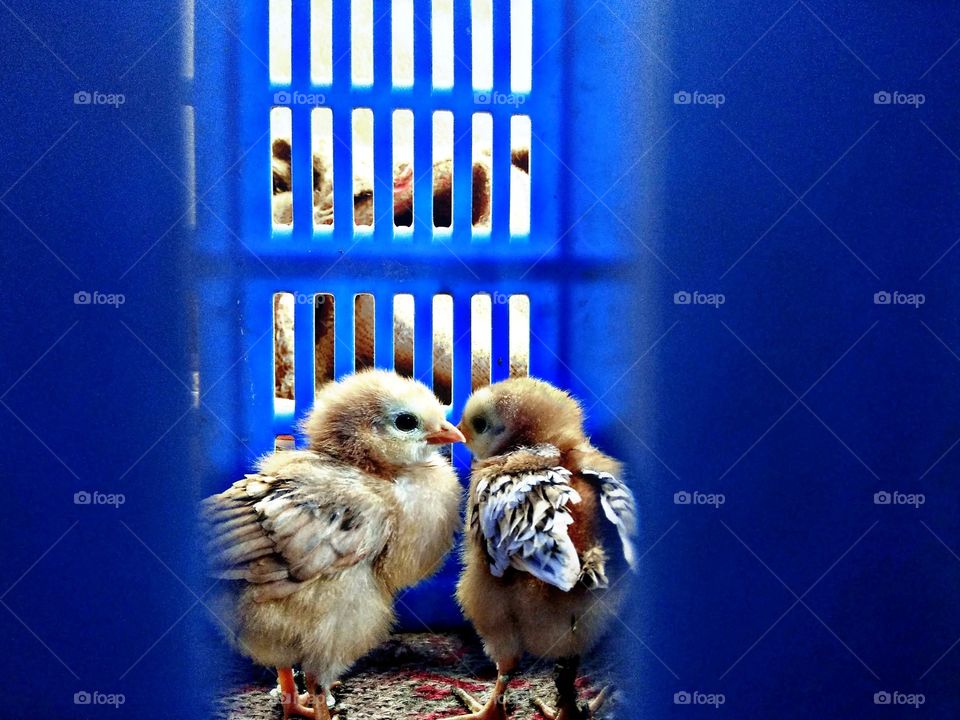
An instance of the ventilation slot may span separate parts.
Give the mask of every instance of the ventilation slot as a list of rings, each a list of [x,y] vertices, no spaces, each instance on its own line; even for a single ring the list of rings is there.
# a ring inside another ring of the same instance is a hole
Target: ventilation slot
[[[511,157],[512,161],[510,185],[510,235],[528,235],[530,228],[530,182],[531,172],[530,161],[531,125],[529,116],[523,115],[511,116]]]
[[[531,88],[532,64],[532,0],[511,0],[510,4],[511,36],[511,90],[515,93],[528,93]]]
[[[274,449],[275,452],[290,450],[294,450],[296,447],[295,439],[293,435],[287,434],[276,435]]]
[[[509,371],[510,377],[522,377],[529,375],[530,319],[530,306],[529,297],[525,295],[511,295],[509,299]]]
[[[313,84],[320,85],[328,85],[332,83],[332,39],[332,0],[311,0],[310,20],[311,44],[311,79]]]
[[[411,110],[395,110],[392,117],[393,121],[394,221],[396,227],[413,228],[414,180],[414,116]]]
[[[186,203],[187,201],[186,220],[189,227],[196,227],[196,207],[197,203],[196,186],[196,158],[195,111],[194,106],[183,106],[182,114],[184,135],[185,169],[186,178],[184,182],[187,188]]]
[[[277,293],[273,295],[274,343],[274,409],[276,414],[292,414],[294,409],[294,311],[295,301],[292,293]]]
[[[493,29],[492,0],[472,0],[471,5],[472,75],[472,83],[475,91],[489,91],[493,85]]]
[[[269,73],[271,82],[278,84],[286,84],[291,82],[292,22],[292,0],[269,0]]]
[[[415,307],[414,296],[409,294],[399,294],[394,296],[393,307],[394,369],[398,374],[409,377],[414,377],[414,329]]]
[[[492,212],[492,162],[493,122],[492,115],[488,113],[475,113],[472,118],[472,226],[475,234],[490,233]]]
[[[492,376],[492,302],[490,294],[476,294],[471,299],[471,387],[473,391],[490,384]]]
[[[270,112],[272,192],[272,223],[274,229],[288,230],[292,228],[293,218],[293,206],[291,148],[291,109],[275,107]]]
[[[354,308],[354,370],[358,371],[374,367],[375,355],[375,301],[373,295],[364,293],[355,295]]]
[[[362,108],[352,110],[352,150],[353,158],[354,222],[355,227],[373,228],[374,222],[374,185],[373,112],[369,109]]]
[[[448,111],[438,111],[433,114],[433,224],[435,228],[452,228],[453,188],[453,163],[454,131],[453,114]]]
[[[315,393],[324,385],[335,378],[335,356],[336,348],[335,325],[335,307],[334,296],[330,294],[315,294],[314,299],[314,389]]]
[[[311,114],[311,139],[313,150],[313,223],[315,229],[332,228],[334,223],[333,198],[334,167],[333,162],[333,114],[329,108],[315,108]]]
[[[432,337],[433,341],[433,389],[435,394],[441,402],[447,405],[452,404],[453,342],[453,298],[449,295],[436,295],[433,299],[432,313],[433,317]]]
[[[433,0],[432,5],[431,33],[432,43],[432,64],[433,86],[439,89],[448,89],[453,87],[454,77],[454,37],[453,0]]]
[[[355,86],[369,86],[373,84],[374,71],[373,64],[373,33],[374,29],[373,14],[373,0],[351,0],[351,65],[352,81]]]
[[[392,0],[392,82],[395,87],[411,87],[414,82],[414,13],[413,0]]]

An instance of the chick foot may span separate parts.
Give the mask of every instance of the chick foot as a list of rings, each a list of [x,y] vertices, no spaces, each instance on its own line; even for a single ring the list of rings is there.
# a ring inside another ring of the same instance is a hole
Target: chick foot
[[[594,717],[609,697],[609,687],[604,687],[594,699],[582,706],[578,706],[575,702],[563,705],[556,711],[540,699],[534,699],[533,704],[542,715],[549,720],[588,720]]]
[[[609,688],[605,686],[598,695],[588,703],[582,705],[578,703],[578,693],[576,687],[576,681],[579,664],[579,658],[566,658],[557,663],[554,672],[554,678],[558,693],[558,708],[555,710],[539,699],[534,700],[535,707],[549,720],[589,720],[602,706],[608,698]]]
[[[457,696],[471,712],[467,715],[457,716],[450,720],[507,720],[506,703],[506,692],[512,672],[516,669],[518,662],[515,658],[508,661],[498,663],[498,677],[493,691],[486,704],[482,704],[470,694],[459,687],[453,689]]]
[[[300,717],[312,720],[332,720],[325,700],[317,700],[315,678],[312,686],[308,679],[309,693],[303,696],[299,695],[291,668],[278,668],[278,679],[280,687],[280,698],[284,720],[288,720],[292,717]]]

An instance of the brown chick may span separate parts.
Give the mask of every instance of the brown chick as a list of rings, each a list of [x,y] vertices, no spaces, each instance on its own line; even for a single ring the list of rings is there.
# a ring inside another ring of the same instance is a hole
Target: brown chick
[[[498,677],[494,691],[484,706],[462,691],[457,693],[474,713],[463,717],[477,720],[506,719],[505,694],[509,680],[524,653],[557,661],[558,712],[538,701],[538,707],[548,718],[562,720],[585,718],[597,710],[607,694],[603,692],[588,706],[580,707],[575,686],[579,660],[597,642],[617,612],[626,589],[618,581],[633,564],[634,554],[631,539],[637,529],[634,497],[623,482],[621,465],[592,446],[583,429],[583,414],[577,401],[561,390],[533,378],[514,378],[476,391],[467,402],[460,425],[474,458],[467,508],[464,556],[465,568],[457,588],[458,600],[484,642],[485,651],[497,663]]]
[[[355,660],[386,639],[394,619],[392,604],[396,591],[412,585],[434,572],[452,545],[459,516],[460,484],[454,471],[437,446],[464,440],[458,429],[445,420],[445,409],[426,386],[390,372],[369,370],[323,387],[303,428],[309,440],[309,450],[279,452],[261,460],[257,471],[203,502],[215,576],[227,582],[215,608],[237,649],[261,665],[277,667],[284,714],[329,719],[325,691]],[[309,696],[298,697],[291,670],[299,664],[306,673]]]

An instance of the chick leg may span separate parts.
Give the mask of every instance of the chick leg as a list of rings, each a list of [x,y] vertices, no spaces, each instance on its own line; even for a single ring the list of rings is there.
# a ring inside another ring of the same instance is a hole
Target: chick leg
[[[454,692],[458,697],[472,712],[467,715],[458,716],[451,720],[507,720],[506,705],[506,693],[511,675],[516,669],[519,663],[518,658],[512,658],[497,663],[498,676],[493,692],[484,706],[471,695],[460,688],[455,688]]]
[[[293,674],[292,668],[287,667],[277,669],[280,688],[280,698],[283,711],[284,720],[288,720],[292,716],[308,718],[315,718],[315,713],[314,709],[306,707],[301,704]]]
[[[557,710],[552,709],[539,699],[534,700],[535,707],[549,720],[587,720],[595,710],[599,709],[605,699],[605,689],[589,707],[582,707],[578,705],[578,693],[576,687],[576,681],[579,664],[579,658],[573,657],[558,661],[554,671],[554,678],[558,693],[558,701]]]

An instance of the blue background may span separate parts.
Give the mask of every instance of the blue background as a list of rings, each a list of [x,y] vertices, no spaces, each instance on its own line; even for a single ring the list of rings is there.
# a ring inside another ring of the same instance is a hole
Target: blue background
[[[345,222],[328,237],[311,236],[304,185],[296,186],[294,233],[274,238],[269,223],[267,114],[275,92],[267,77],[266,7],[196,0],[196,76],[182,77],[183,9],[144,2],[88,2],[80,6],[12,0],[0,7],[3,77],[0,268],[3,276],[0,421],[5,441],[0,617],[6,669],[1,717],[22,717],[31,710],[68,716],[209,717],[205,702],[219,671],[192,518],[196,502],[242,472],[285,426],[272,416],[269,297],[274,291],[376,293],[382,319],[394,292],[455,295],[455,417],[466,395],[469,296],[474,292],[528,293],[532,303],[531,369],[582,397],[596,443],[626,461],[643,513],[638,598],[622,619],[629,693],[640,717],[860,717],[916,713],[872,704],[876,691],[924,692],[926,716],[949,719],[960,714],[958,446],[960,331],[957,320],[960,10],[947,4],[895,2],[848,7],[815,1],[720,4],[709,2],[535,2],[533,91],[521,109],[533,118],[533,220],[530,238],[512,238],[498,219],[488,242],[430,240],[426,203],[412,241],[395,242],[385,225],[357,244]],[[458,62],[454,92],[429,92],[429,55],[419,54],[414,91],[391,91],[381,43],[373,90],[352,89],[342,70],[326,93],[343,137],[352,106],[417,110],[417,166],[429,167],[429,110],[453,109],[459,137],[476,108],[466,68]],[[401,599],[406,627],[455,625],[452,563],[438,579]],[[196,111],[196,228],[184,214],[190,186],[181,121],[183,104]],[[295,12],[294,88],[310,90],[304,63],[307,15],[301,2]],[[294,176],[307,177],[306,107],[294,107]],[[496,174],[504,178],[510,106],[494,106]],[[124,693],[123,708],[79,708],[72,695],[80,690]],[[674,692],[724,693],[721,710],[674,705]],[[873,494],[885,490],[925,494],[922,507],[874,505]],[[924,294],[921,308],[873,304],[880,290]],[[74,492],[124,493],[123,507],[75,505]],[[74,92],[124,93],[122,107],[75,105]],[[74,305],[74,292],[123,293],[120,307]],[[679,491],[724,494],[721,508],[674,504]],[[880,90],[924,94],[921,107],[874,104]],[[724,305],[676,305],[675,292],[723,293]],[[673,102],[682,91],[723,94],[720,107]],[[337,3],[334,57],[346,50],[348,16]],[[384,122],[374,145],[380,177],[390,172]],[[468,177],[469,144],[457,146],[458,183]],[[191,369],[199,362],[202,404],[193,408]],[[494,324],[496,355],[506,341],[502,306]],[[457,1],[458,38],[466,38],[466,2]],[[507,65],[496,63],[495,86],[508,90]],[[467,193],[458,194],[455,216],[468,218]],[[416,47],[429,47],[427,29],[416,24]],[[349,151],[338,145],[335,166],[349,166]],[[429,349],[427,327],[419,326],[417,349]],[[351,345],[348,315],[337,332]]]

